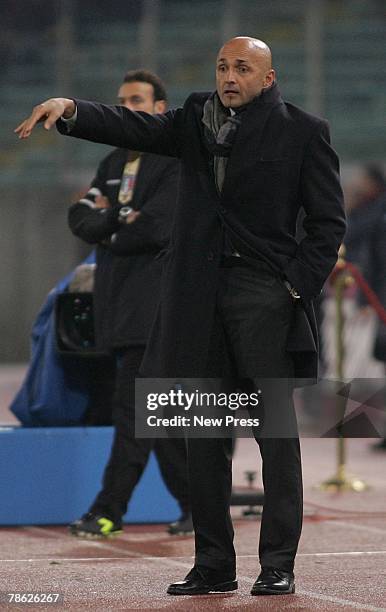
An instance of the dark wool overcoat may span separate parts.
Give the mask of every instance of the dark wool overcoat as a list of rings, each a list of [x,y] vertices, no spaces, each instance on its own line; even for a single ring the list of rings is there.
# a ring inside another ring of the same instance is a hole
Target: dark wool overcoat
[[[318,295],[337,258],[337,253],[345,232],[345,219],[337,156],[330,145],[328,123],[282,100],[276,84],[249,104],[244,112],[229,158],[221,194],[217,193],[213,172],[213,160],[205,145],[204,127],[202,121],[203,107],[210,93],[195,93],[189,96],[183,107],[154,116],[141,112],[132,112],[121,106],[109,106],[76,100],[78,116],[70,135],[97,142],[181,158],[181,173],[178,198],[170,245],[165,261],[161,300],[149,342],[143,370],[144,375],[158,377],[206,377],[208,347],[214,321],[216,296],[223,245],[223,227],[227,228],[237,250],[256,259],[263,258],[288,279],[302,296],[302,306],[297,306],[288,348],[294,353],[296,376],[303,378],[315,378],[317,365],[317,342],[315,324],[312,314],[312,299]],[[304,229],[305,237],[298,243],[296,239],[296,221],[300,207],[305,209]],[[58,121],[59,132],[67,133],[68,129],[64,122]]]

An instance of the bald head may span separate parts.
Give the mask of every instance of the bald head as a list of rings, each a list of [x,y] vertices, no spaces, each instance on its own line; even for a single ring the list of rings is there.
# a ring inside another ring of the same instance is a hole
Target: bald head
[[[225,43],[220,50],[217,57],[216,78],[217,92],[224,106],[236,108],[248,103],[265,89],[271,86],[275,78],[275,73],[272,67],[272,57],[270,49],[266,43],[258,39],[241,36],[232,39]]]
[[[223,45],[219,52],[218,57],[227,52],[240,52],[244,54],[248,54],[249,57],[260,63],[266,70],[270,70],[272,67],[272,57],[271,50],[265,42],[251,37],[240,36],[231,39]]]

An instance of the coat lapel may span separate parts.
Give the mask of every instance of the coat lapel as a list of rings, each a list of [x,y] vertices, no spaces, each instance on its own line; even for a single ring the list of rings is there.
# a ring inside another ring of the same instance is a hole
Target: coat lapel
[[[246,156],[259,154],[262,148],[264,131],[268,120],[274,108],[275,108],[283,103],[278,86],[274,84],[271,89],[264,93],[251,103],[243,113],[241,124],[238,130],[234,144],[228,161],[222,193],[222,197],[226,198],[228,190],[234,188],[235,181],[238,171]]]

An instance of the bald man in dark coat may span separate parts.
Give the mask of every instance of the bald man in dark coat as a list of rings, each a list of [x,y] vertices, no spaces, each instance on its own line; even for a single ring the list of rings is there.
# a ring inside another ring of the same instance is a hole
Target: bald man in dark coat
[[[276,81],[269,48],[262,41],[240,36],[226,43],[217,55],[215,92],[190,94],[183,107],[158,116],[77,100],[56,97],[43,103],[15,130],[22,139],[28,137],[37,121],[43,120],[47,129],[56,122],[61,133],[98,142],[181,158],[181,169],[179,196],[172,238],[166,258],[162,297],[142,369],[145,376],[198,378],[236,376],[249,382],[249,389],[260,390],[261,381],[275,380],[263,388],[265,425],[255,434],[262,457],[265,500],[260,535],[259,556],[262,570],[251,591],[253,595],[294,593],[293,567],[302,523],[302,480],[299,441],[293,425],[295,420],[291,392],[294,379],[316,379],[317,341],[311,305],[334,266],[345,229],[345,220],[337,157],[330,145],[328,123],[282,100]],[[237,588],[233,531],[229,510],[231,487],[231,461],[227,439],[188,439],[190,485],[196,548],[195,565],[184,580],[170,585],[167,593],[176,595],[231,591]],[[296,241],[296,221],[300,208],[304,208],[304,239]],[[292,427],[279,429],[283,415]]]

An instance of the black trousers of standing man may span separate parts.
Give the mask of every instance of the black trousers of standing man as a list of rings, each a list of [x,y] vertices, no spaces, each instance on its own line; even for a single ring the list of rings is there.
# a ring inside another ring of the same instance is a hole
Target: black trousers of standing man
[[[116,388],[113,406],[113,423],[115,428],[113,444],[109,460],[104,472],[102,488],[88,511],[110,518],[114,523],[119,523],[126,512],[128,503],[135,487],[146,466],[151,450],[155,452],[162,476],[169,490],[179,503],[182,514],[190,513],[190,504],[186,464],[186,444],[184,439],[143,439],[135,437],[135,381],[145,351],[145,346],[128,347],[120,352],[118,362]]]
[[[217,300],[217,318],[225,333],[225,340],[239,376],[248,379],[251,387],[260,388],[262,378],[282,379],[285,385],[293,376],[292,359],[286,349],[286,341],[294,310],[293,299],[283,282],[265,262],[256,262],[253,267],[232,257],[222,268]],[[260,450],[263,466],[264,504],[260,534],[259,554],[261,567],[292,571],[302,525],[302,481],[300,448],[291,391],[283,394],[283,385],[278,384],[270,385],[263,389],[265,422],[263,434],[254,434]],[[229,509],[232,482],[231,467],[231,440],[225,439],[189,438],[188,443],[188,464],[196,548],[195,566],[217,570],[234,576],[236,563],[233,542],[233,530]],[[290,430],[292,437],[288,437],[288,431],[280,431],[280,419],[284,414],[286,424],[291,423]],[[209,355],[208,377],[215,375]],[[272,432],[279,437],[264,437]],[[217,342],[214,333],[212,344]],[[229,261],[237,265],[229,265]]]

